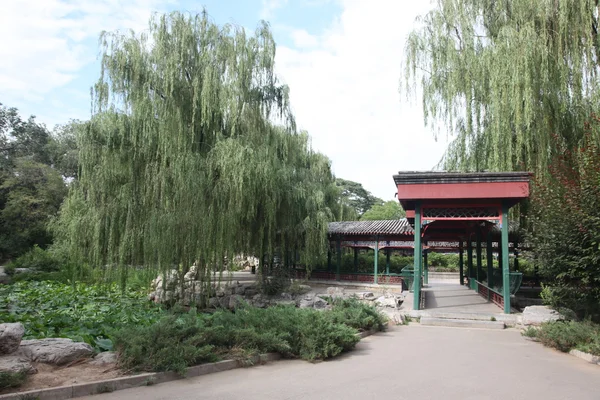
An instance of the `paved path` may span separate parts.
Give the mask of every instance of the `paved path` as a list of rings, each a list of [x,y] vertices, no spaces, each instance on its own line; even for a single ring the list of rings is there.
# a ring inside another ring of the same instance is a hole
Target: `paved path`
[[[86,398],[90,400],[111,400],[115,399],[138,400],[179,400],[206,399],[223,400],[284,399],[289,400],[312,399],[361,399],[454,399],[551,400],[578,399],[600,399],[600,367],[523,339],[518,331],[475,330],[455,328],[422,327],[416,323],[363,339],[354,351],[330,361],[313,364],[298,360],[281,361],[245,369],[240,369],[152,386],[132,389]]]
[[[458,312],[481,313],[494,314],[502,312],[502,309],[493,303],[488,301],[474,291],[457,283],[435,282],[430,282],[429,287],[423,290],[425,297],[425,310],[437,310],[445,312]]]

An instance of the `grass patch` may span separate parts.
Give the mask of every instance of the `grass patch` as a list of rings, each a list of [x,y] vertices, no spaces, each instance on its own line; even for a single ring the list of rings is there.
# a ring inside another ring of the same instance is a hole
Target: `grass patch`
[[[538,329],[531,327],[524,331],[522,335],[536,339],[546,346],[565,352],[575,349],[600,356],[600,325],[587,321],[580,322],[576,321],[559,321],[555,322],[550,322],[542,324]]]
[[[0,372],[0,391],[6,389],[17,388],[24,384],[27,379],[27,374],[23,372],[16,373],[10,372]]]

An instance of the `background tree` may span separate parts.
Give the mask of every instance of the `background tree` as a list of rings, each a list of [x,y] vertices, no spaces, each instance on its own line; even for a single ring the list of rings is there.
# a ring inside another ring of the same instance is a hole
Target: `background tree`
[[[174,13],[152,17],[147,33],[141,35],[110,33],[102,35],[102,72],[93,94],[95,114],[78,138],[79,154],[79,175],[54,227],[61,245],[69,248],[74,261],[87,262],[96,267],[115,266],[104,270],[108,276],[113,270],[126,282],[128,265],[142,265],[149,269],[177,269],[184,273],[195,261],[199,266],[199,276],[209,285],[208,275],[223,270],[222,257],[240,253],[260,256],[262,266],[276,254],[288,265],[293,252],[309,267],[325,255],[327,227],[339,200],[328,158],[310,149],[307,133],[297,131],[288,102],[288,88],[279,84],[273,72],[275,44],[267,25],[262,23],[253,35],[248,36],[242,28],[227,25],[220,27],[211,22],[205,13],[190,16]]]
[[[364,214],[368,210],[375,205],[383,205],[383,200],[374,196],[359,183],[339,178],[337,178],[335,182],[336,186],[340,189],[341,193],[342,203],[355,210],[355,218],[343,218],[346,220],[356,219]]]
[[[582,140],[584,122],[598,104],[598,0],[555,1],[551,0],[437,0],[436,5],[422,20],[422,28],[411,33],[407,42],[403,91],[413,93],[417,84],[422,91],[425,122],[440,127],[455,136],[441,164],[446,170],[530,170],[545,174],[553,155],[552,134],[557,135],[568,148],[575,148]]]
[[[388,201],[381,205],[377,204],[373,206],[366,212],[361,216],[360,220],[395,220],[399,219],[404,218],[406,214],[404,210],[397,201]]]
[[[66,193],[66,187],[60,172],[52,167],[55,151],[61,147],[43,124],[38,124],[33,116],[25,120],[19,114],[18,110],[0,104],[0,259],[17,257],[34,245],[38,245],[44,248],[53,241],[45,226],[51,217],[55,215]]]
[[[557,139],[555,146],[556,155],[550,167],[550,180],[536,179],[532,200],[532,219],[534,228],[531,237],[540,271],[548,283],[544,288],[543,297],[550,304],[556,307],[566,307],[573,310],[581,317],[590,317],[600,322],[600,148],[591,138],[600,127],[600,118],[594,117],[591,123],[587,125],[585,140],[581,147],[573,151],[569,150],[566,144]]]

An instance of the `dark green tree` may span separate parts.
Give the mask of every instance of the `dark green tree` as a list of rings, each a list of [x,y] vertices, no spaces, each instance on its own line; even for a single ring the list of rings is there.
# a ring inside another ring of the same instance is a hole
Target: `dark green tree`
[[[383,205],[383,200],[374,196],[359,183],[339,178],[337,178],[335,182],[337,187],[340,189],[341,193],[342,203],[355,211],[355,215],[352,215],[353,218],[341,218],[348,220],[356,219],[364,214],[368,210],[375,205]]]
[[[404,210],[397,201],[388,201],[381,205],[379,204],[374,205],[361,216],[360,220],[395,220],[399,219],[404,218],[406,214]]]

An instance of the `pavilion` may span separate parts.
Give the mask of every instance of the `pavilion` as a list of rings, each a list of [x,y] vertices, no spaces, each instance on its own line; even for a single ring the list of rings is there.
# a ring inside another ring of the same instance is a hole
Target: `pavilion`
[[[327,271],[313,271],[312,276],[316,278],[391,284],[400,283],[409,277],[413,280],[414,307],[417,311],[421,306],[421,286],[428,283],[427,252],[458,252],[460,284],[464,284],[466,279],[469,286],[510,314],[510,293],[518,289],[522,274],[509,272],[509,252],[512,247],[513,253],[523,241],[517,229],[509,229],[508,210],[529,196],[529,183],[531,174],[527,172],[488,172],[466,173],[432,172],[400,172],[393,177],[397,188],[398,200],[406,212],[406,219],[387,221],[363,221],[331,222],[329,228],[330,248]],[[358,249],[384,249],[386,254],[385,270],[379,268],[378,251],[375,251],[373,274],[358,273],[356,268]],[[394,250],[413,251],[415,264],[401,273],[390,273],[390,253]],[[341,268],[342,248],[353,248],[355,271],[342,273]],[[493,252],[498,254],[500,268],[497,274],[493,267]],[[337,254],[336,270],[332,271],[331,258],[333,251]],[[484,269],[482,252],[485,245],[486,264]],[[466,273],[463,259],[465,250],[467,256]]]

